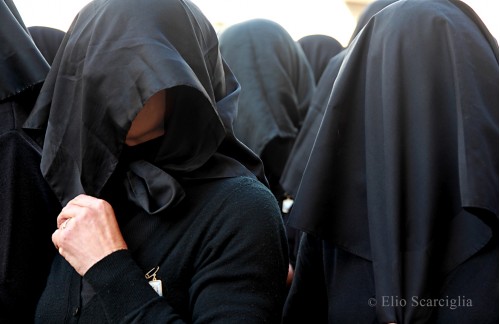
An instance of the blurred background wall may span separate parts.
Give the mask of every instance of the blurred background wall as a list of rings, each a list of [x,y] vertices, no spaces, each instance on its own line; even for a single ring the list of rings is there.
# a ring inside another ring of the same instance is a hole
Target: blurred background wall
[[[365,7],[374,0],[241,0],[193,0],[202,10],[217,30],[221,31],[229,25],[251,18],[268,18],[281,24],[296,40],[303,36],[311,34],[325,34],[333,37],[346,46],[359,15]],[[77,12],[91,0],[14,0],[27,26],[42,25],[59,29],[66,31]],[[496,0],[463,0],[473,8],[483,20],[494,36],[498,39],[500,27],[497,11],[494,7]]]

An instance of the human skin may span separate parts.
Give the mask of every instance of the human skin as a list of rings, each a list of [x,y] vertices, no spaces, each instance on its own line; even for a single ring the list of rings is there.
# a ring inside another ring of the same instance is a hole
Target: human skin
[[[113,252],[128,248],[119,228],[113,208],[107,201],[82,194],[69,201],[57,217],[57,229],[52,236],[52,241],[59,252],[82,277],[94,264]],[[134,146],[163,135],[165,133],[164,124],[165,118],[169,116],[173,108],[173,95],[170,91],[162,90],[153,95],[144,105],[133,121],[125,140],[125,145]]]
[[[163,90],[153,95],[145,104],[133,121],[126,137],[125,143],[130,146],[134,146],[163,135],[165,133],[164,124],[165,117],[168,117],[173,108],[173,95],[171,91]]]

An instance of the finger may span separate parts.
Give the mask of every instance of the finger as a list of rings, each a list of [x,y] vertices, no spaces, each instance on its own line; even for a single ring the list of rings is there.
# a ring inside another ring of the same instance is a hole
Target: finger
[[[61,211],[57,218],[57,228],[60,228],[62,224],[66,222],[68,219],[73,218],[82,213],[81,208],[81,207],[73,205],[66,205]]]
[[[70,218],[71,217],[67,214],[64,214],[60,213],[57,218],[57,228],[60,229],[62,224],[65,223],[66,220]]]
[[[108,215],[114,212],[112,207],[107,201],[92,196],[84,195],[79,195],[69,202],[66,207],[76,206],[81,208],[85,208],[89,210],[93,213],[97,213],[99,215]]]
[[[83,207],[86,207],[91,205],[95,203],[95,202],[100,199],[94,197],[83,194],[81,194],[69,201],[67,205],[75,205]]]
[[[61,224],[61,228],[59,229],[65,230],[68,224],[73,218],[68,218]]]
[[[59,239],[60,234],[60,230],[58,228],[52,235],[52,241],[54,245],[57,250],[59,249],[59,243],[60,237]]]

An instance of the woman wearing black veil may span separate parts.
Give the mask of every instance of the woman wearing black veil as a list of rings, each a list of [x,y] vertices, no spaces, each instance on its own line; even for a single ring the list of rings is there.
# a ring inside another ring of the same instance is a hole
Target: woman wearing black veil
[[[312,35],[308,35],[301,38],[297,41],[301,47],[313,71],[316,85],[318,83],[330,60],[333,57],[343,50],[344,48],[341,43],[331,36],[319,34],[314,34]]]
[[[306,114],[315,86],[313,73],[305,55],[300,47],[283,27],[276,22],[265,19],[252,19],[228,27],[220,36],[221,52],[242,86],[242,93],[239,103],[239,110],[235,125],[235,133],[239,139],[260,156],[263,161],[271,188],[277,199],[281,202],[283,198],[283,191],[279,183],[279,179],[286,161]]]
[[[328,61],[328,63],[322,72],[303,123],[286,163],[279,182],[289,199],[290,211],[293,206],[293,200],[296,196],[297,192],[319,128],[331,94],[332,88],[348,49],[343,49]],[[355,28],[351,41],[362,29],[372,16],[385,7],[398,0],[376,0],[368,5],[361,15]],[[290,258],[294,266],[299,245],[300,230],[288,227],[288,232],[293,233],[294,241],[289,240],[290,247],[289,250]],[[306,38],[313,40],[316,38]]]
[[[42,173],[65,207],[57,218],[58,229],[53,233],[53,241],[60,254],[54,260],[48,282],[37,308],[36,321],[42,323],[66,321],[109,323],[126,322],[258,323],[279,321],[286,290],[287,260],[286,239],[278,205],[265,183],[260,160],[234,137],[232,128],[240,87],[219,54],[217,35],[208,21],[194,4],[188,1],[174,0],[98,0],[90,3],[80,11],[67,33],[33,111],[25,125],[36,136],[43,138]]]
[[[364,323],[498,323],[498,44],[475,13],[461,1],[423,1],[401,0],[376,13],[349,47],[337,78],[290,216],[290,224],[306,232],[301,242],[294,280],[284,311],[284,323],[299,323],[304,319],[317,323],[355,322]]]
[[[315,139],[331,94],[331,90],[339,71],[346,53],[347,49],[343,49],[327,61],[327,64],[322,72],[313,96],[301,129],[294,144],[281,176],[280,183],[287,195],[294,199]],[[350,43],[355,38],[372,16],[385,7],[393,3],[398,0],[376,0],[368,5],[361,15],[355,28]],[[314,38],[306,38],[303,40],[314,40]]]
[[[280,24],[266,19],[252,19],[228,27],[220,36],[221,52],[243,88],[238,107],[238,116],[235,123],[235,135],[262,159],[271,190],[282,207],[285,223],[287,220],[286,206],[281,205],[288,200],[279,182],[284,167],[307,112],[315,88],[314,75],[305,55],[300,46]],[[297,239],[294,235],[295,231],[287,229],[288,242],[291,247]],[[295,260],[290,259],[292,268]],[[289,281],[293,272],[291,267]]]
[[[45,181],[39,169],[40,159],[40,147],[20,129],[22,124],[33,107],[41,86],[49,70],[49,66],[30,36],[13,2],[9,0],[1,0],[0,6],[0,167],[0,323],[27,323],[32,322],[37,301],[43,289],[51,260],[55,253],[49,236],[55,228],[55,219],[60,209],[60,205]]]

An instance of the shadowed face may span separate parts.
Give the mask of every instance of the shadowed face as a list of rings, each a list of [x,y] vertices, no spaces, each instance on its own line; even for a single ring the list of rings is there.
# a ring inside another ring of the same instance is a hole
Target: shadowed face
[[[125,141],[126,145],[132,146],[140,144],[163,135],[165,131],[164,127],[165,123],[165,119],[169,116],[173,108],[173,96],[171,91],[163,90],[158,92],[148,99],[133,121],[128,133]]]

